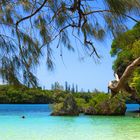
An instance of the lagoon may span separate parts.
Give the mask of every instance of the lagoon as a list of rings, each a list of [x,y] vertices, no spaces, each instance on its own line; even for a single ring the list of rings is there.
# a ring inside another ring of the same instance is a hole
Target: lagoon
[[[127,112],[125,116],[87,116],[81,115],[77,117],[64,117],[48,116],[51,112],[49,105],[22,105],[14,104],[16,105],[2,104],[4,105],[0,105],[0,140],[127,140],[125,139],[132,140],[139,140],[140,138],[140,118],[135,118],[132,116],[136,114]],[[136,104],[130,104],[132,105],[127,105],[128,107],[128,111],[136,110],[139,106]],[[20,117],[24,115],[26,117],[24,120]]]

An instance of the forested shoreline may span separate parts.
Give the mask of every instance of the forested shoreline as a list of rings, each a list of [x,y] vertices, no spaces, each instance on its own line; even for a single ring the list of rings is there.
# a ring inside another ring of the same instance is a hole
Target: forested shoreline
[[[95,94],[97,94],[97,91],[96,93],[92,92],[75,92],[62,89],[44,90],[39,87],[40,88],[29,88],[25,86],[22,85],[18,87],[11,85],[0,85],[0,104],[47,104],[56,103],[62,101],[64,101],[63,100],[67,94],[72,94],[76,97],[79,98],[77,97],[83,98],[87,100]]]
[[[50,90],[44,90],[40,88],[29,88],[25,86],[16,87],[11,85],[0,85],[0,104],[48,104],[55,103],[63,101],[66,95],[71,94],[76,98],[81,98],[87,101],[91,98],[96,95],[101,96],[105,94],[105,95],[109,95],[108,93],[100,92],[101,91],[85,92],[76,92],[72,93],[71,91],[62,90],[58,89]],[[129,99],[125,102],[128,103],[136,103],[136,102],[131,100],[128,98]]]

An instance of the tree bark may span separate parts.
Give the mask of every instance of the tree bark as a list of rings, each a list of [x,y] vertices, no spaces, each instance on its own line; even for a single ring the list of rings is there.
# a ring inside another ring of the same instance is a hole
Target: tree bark
[[[115,86],[112,84],[111,83],[108,87],[111,91],[113,94],[114,95],[118,93],[121,89],[124,89],[125,91],[125,86],[127,83],[128,78],[130,77],[132,73],[136,68],[140,66],[140,57],[139,57],[136,59],[128,66],[127,67],[124,72],[123,74]]]

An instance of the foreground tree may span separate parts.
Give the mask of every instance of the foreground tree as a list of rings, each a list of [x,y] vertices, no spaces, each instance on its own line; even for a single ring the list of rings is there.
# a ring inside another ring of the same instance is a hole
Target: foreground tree
[[[73,51],[75,49],[70,42],[72,38],[76,38],[81,44],[89,56],[95,56],[100,57],[94,45],[92,40],[95,39],[102,40],[106,32],[106,31],[110,31],[115,37],[121,32],[126,31],[125,20],[129,19],[135,22],[140,21],[130,16],[136,13],[135,17],[139,16],[140,8],[140,0],[104,0],[100,1],[98,0],[94,1],[86,0],[66,0],[68,1],[60,0],[2,0],[0,3],[0,58],[0,74],[4,80],[11,84],[15,84],[18,85],[23,84],[34,87],[38,85],[36,76],[34,72],[36,66],[40,64],[42,56],[46,56],[46,60],[48,68],[53,69],[52,52],[53,48],[51,43],[55,40],[57,42],[56,47],[60,49],[60,56],[63,57],[63,46]]]
[[[140,95],[140,73],[140,24],[138,23],[134,28],[121,35],[116,39],[113,41],[112,48],[111,52],[112,56],[117,55],[117,59],[115,60],[113,68],[115,72],[118,76],[118,78],[114,83],[112,82],[109,86],[109,87],[112,91],[115,94],[119,92],[120,90],[124,90],[132,94],[133,99],[139,100],[140,101],[139,95]]]

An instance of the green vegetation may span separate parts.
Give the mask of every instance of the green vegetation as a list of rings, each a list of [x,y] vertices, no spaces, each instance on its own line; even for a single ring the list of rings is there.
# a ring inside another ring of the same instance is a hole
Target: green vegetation
[[[120,35],[114,40],[112,44],[111,55],[113,56],[117,56],[116,60],[114,61],[113,70],[118,74],[119,78],[122,76],[126,68],[136,59],[140,57],[140,23],[138,23],[130,30]],[[125,81],[125,89],[128,93],[132,93],[132,98],[134,98],[139,101],[140,101],[140,65],[138,65],[135,69],[133,73],[131,73],[130,78]]]
[[[52,95],[52,91],[44,90],[37,89],[33,88],[30,89],[24,86],[16,87],[8,85],[1,85],[0,88],[0,103],[7,103],[20,104],[24,103],[22,104],[31,103],[31,104],[38,103],[52,103],[53,101]]]
[[[119,94],[111,99],[111,94],[107,94],[99,92],[94,92],[90,93],[86,92],[79,92],[75,93],[69,92],[62,90],[42,90],[39,88],[28,88],[24,86],[16,87],[9,85],[1,85],[0,88],[0,103],[2,104],[6,103],[13,104],[53,104],[53,114],[51,115],[77,115],[80,113],[82,113],[90,115],[124,115],[125,111],[125,103],[127,99],[125,95],[123,94]]]
[[[67,94],[72,93],[67,91],[58,89],[54,90],[43,90],[40,88],[29,88],[25,86],[18,86],[20,87],[9,85],[0,85],[0,103],[32,103],[30,104],[39,103],[44,103],[48,104],[53,103],[58,103],[63,102]],[[73,93],[74,97],[77,99],[83,99],[87,101],[96,93],[76,92],[78,93]]]
[[[136,92],[136,94],[137,92],[140,99],[140,69],[139,67],[136,71],[135,69],[135,73],[134,71],[133,76],[131,80],[130,81],[130,86],[134,88],[135,88]]]
[[[62,103],[54,104],[54,106],[52,107],[54,107],[53,111],[51,115],[58,116],[65,116],[63,115],[68,116],[75,116],[79,115],[79,109],[76,101],[73,95],[72,94],[68,94],[67,96],[66,94],[64,101]]]
[[[111,50],[111,55],[113,56],[117,56],[117,58],[114,62],[113,68],[115,72],[116,72],[121,76],[127,66],[134,60],[140,56],[140,24],[136,24],[138,25],[135,25],[133,29],[126,32],[118,36],[117,39],[114,40],[111,47],[112,47]]]
[[[87,102],[85,98],[81,97],[77,98],[76,96],[75,98],[75,94],[71,94],[67,95],[66,96],[63,102],[57,103],[54,104],[54,109],[52,115],[58,116],[65,115],[80,115],[78,114],[83,113],[86,115],[124,115],[126,110],[126,108],[125,104],[126,98],[124,97],[120,94],[113,98],[111,98],[110,94],[99,93],[97,94],[91,94],[90,98]]]

